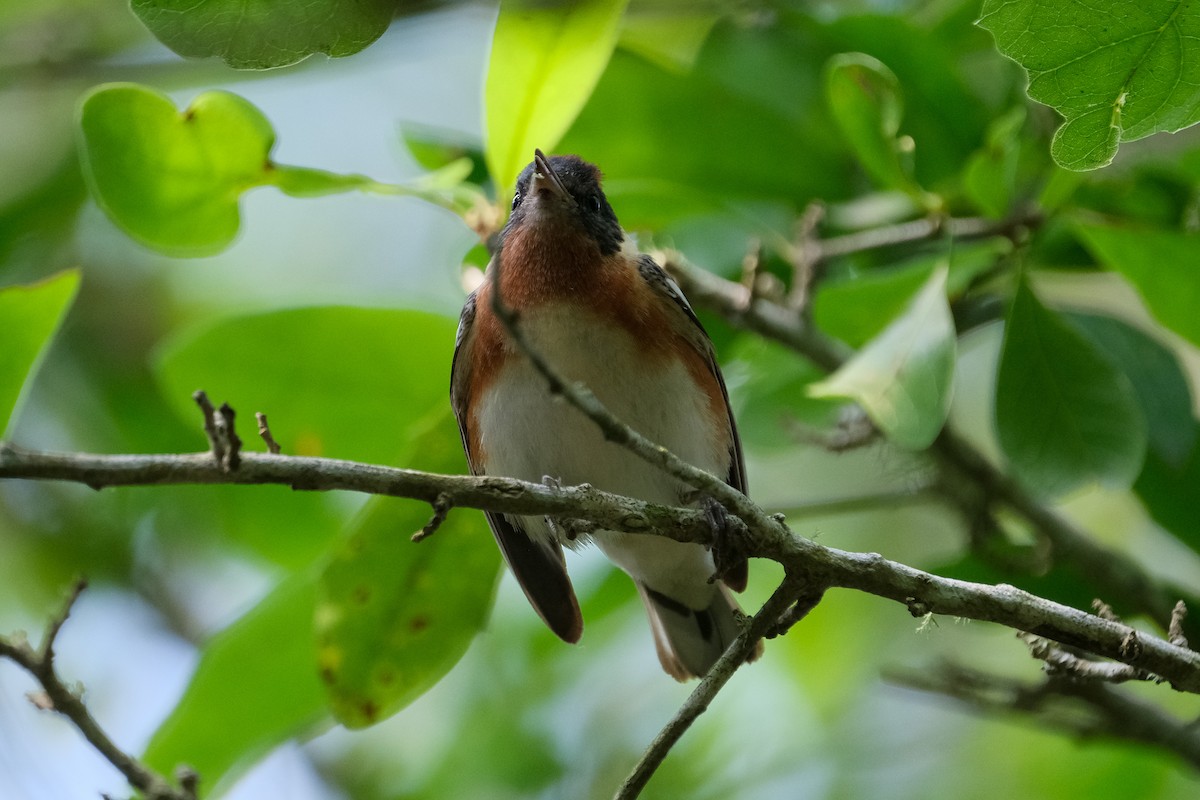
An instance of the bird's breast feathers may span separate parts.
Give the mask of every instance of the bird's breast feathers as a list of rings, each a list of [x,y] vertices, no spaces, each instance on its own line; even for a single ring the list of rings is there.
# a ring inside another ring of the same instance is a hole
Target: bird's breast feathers
[[[678,343],[683,352],[664,351],[661,341],[651,348],[626,328],[586,308],[565,302],[548,304],[523,312],[520,325],[531,346],[567,379],[584,383],[611,412],[653,441],[663,445],[688,462],[722,476],[728,470],[730,438],[723,398],[716,408],[708,368],[698,371],[691,361],[703,358],[685,342]],[[525,357],[508,349],[488,385],[475,395],[470,414],[480,450],[479,467],[486,473],[538,481],[549,475],[567,484],[588,483],[605,490],[662,503],[680,502],[680,483],[619,445],[605,441],[597,426],[576,409],[548,392],[547,385]]]

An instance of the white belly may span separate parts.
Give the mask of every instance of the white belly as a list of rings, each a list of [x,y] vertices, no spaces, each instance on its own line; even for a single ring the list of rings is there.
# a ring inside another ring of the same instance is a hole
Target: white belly
[[[729,466],[729,452],[706,433],[711,423],[707,397],[681,363],[645,366],[630,335],[617,327],[598,324],[581,308],[566,305],[539,309],[522,316],[520,325],[533,346],[567,379],[584,382],[610,411],[654,442],[663,445],[687,462],[723,477]],[[679,505],[688,492],[682,483],[618,445],[605,441],[596,425],[568,403],[549,394],[546,383],[525,358],[514,358],[500,375],[477,412],[485,473],[540,482],[545,475],[568,485],[589,483],[603,490],[663,504]],[[711,558],[701,546],[680,544],[657,536],[599,532],[592,537],[608,557],[636,578],[695,607],[704,607],[713,590],[705,581],[712,572]],[[543,518],[524,517],[518,523],[533,537],[552,535]]]

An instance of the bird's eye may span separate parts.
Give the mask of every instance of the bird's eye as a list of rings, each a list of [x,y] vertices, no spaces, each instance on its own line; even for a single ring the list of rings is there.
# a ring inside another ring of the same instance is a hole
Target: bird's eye
[[[513,197],[511,209],[514,210],[517,208],[521,201],[522,197],[520,192],[516,192]]]
[[[602,201],[599,194],[592,194],[589,199],[592,210],[598,213],[602,211]]]

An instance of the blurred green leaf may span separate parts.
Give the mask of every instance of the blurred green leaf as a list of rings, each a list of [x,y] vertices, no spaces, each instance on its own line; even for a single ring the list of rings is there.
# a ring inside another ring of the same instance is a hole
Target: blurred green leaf
[[[1059,495],[1093,480],[1109,486],[1129,486],[1137,476],[1143,461],[1147,442],[1146,424],[1128,378],[1062,317],[1041,304],[1025,280],[1021,280],[1009,312],[999,366],[995,402],[995,421],[1000,443],[1017,476],[1031,489],[1045,496]]]
[[[1147,334],[1116,318],[1091,314],[1073,313],[1066,317],[1079,327],[1100,353],[1106,357],[1126,375],[1147,423],[1148,442],[1152,450],[1168,464],[1177,468],[1183,465],[1192,451],[1196,440],[1196,425],[1192,412],[1192,396],[1188,380],[1175,353]]]
[[[76,294],[80,279],[79,270],[67,270],[37,283],[0,288],[0,329],[3,333],[3,343],[0,347],[0,435],[10,434],[23,396]]]
[[[954,296],[965,290],[973,279],[995,265],[997,259],[1012,249],[1009,240],[998,238],[963,244],[951,243],[949,252],[938,252],[917,257],[885,269],[874,270],[840,280],[823,281],[813,300],[814,321],[821,329],[856,348],[862,346],[886,327],[903,309],[916,292],[939,267],[948,268],[947,294]]]
[[[1122,141],[1133,141],[1161,131],[1174,132],[1200,121],[1200,15],[1194,3],[1176,0],[1137,4],[1110,0],[1097,4],[1062,0],[985,0],[979,24],[994,34],[999,51],[1022,65],[1030,73],[1028,96],[1055,109],[1067,119],[1055,134],[1050,150],[1057,164],[1072,170],[1089,170],[1109,165]]]
[[[452,511],[435,534],[416,544],[409,537],[429,522],[430,510],[422,504],[375,497],[355,521],[321,577],[316,620],[321,675],[335,716],[350,728],[366,727],[389,717],[428,690],[456,664],[488,617],[500,572],[500,556],[482,513],[468,509]],[[447,408],[434,419],[448,423],[416,438],[405,464],[414,468],[447,473],[461,470],[462,457]]]
[[[511,193],[520,170],[533,159],[534,149],[553,150],[583,107],[609,61],[617,40],[618,26],[628,0],[583,0],[579,2],[546,4],[523,0],[502,0],[493,40],[485,87],[486,131],[486,158],[499,194]]]
[[[684,74],[665,71],[640,58],[617,50],[590,100],[562,142],[563,150],[584,154],[606,171],[605,191],[626,228],[659,228],[668,221],[701,213],[727,212],[730,204],[748,200],[785,203],[792,209],[814,195],[838,200],[850,192],[845,177],[846,158],[839,151],[823,106],[814,100],[805,107],[814,111],[792,119],[725,85],[726,62],[714,58],[706,46],[694,71]],[[753,78],[757,81],[778,81],[778,69],[799,56],[795,50],[773,52]],[[631,134],[613,136],[614,119]]]
[[[831,428],[837,421],[838,415],[845,402],[835,399],[819,399],[809,395],[808,387],[826,376],[825,372],[804,359],[798,358],[793,350],[759,337],[742,337],[728,354],[723,369],[734,405],[739,431],[744,445],[751,449],[772,450],[794,447],[796,443],[795,427],[801,425],[817,429]]]
[[[247,449],[263,449],[252,434],[254,411],[266,412],[274,434],[286,453],[343,457],[384,464],[401,464],[417,423],[447,405],[446,385],[454,338],[454,323],[447,318],[420,312],[332,307],[313,307],[234,317],[185,332],[166,343],[157,357],[156,373],[163,395],[182,420],[196,430],[196,446],[202,445],[198,411],[190,397],[196,389],[205,389],[216,404],[227,401],[239,412],[238,421]],[[295,493],[285,487],[189,487],[157,514],[164,530],[188,530],[198,513],[215,516],[217,528],[265,558],[293,569],[304,565],[325,549],[347,512],[345,502],[321,493]],[[446,434],[455,441],[452,426]]]
[[[190,395],[203,387],[215,403],[226,401],[249,417],[255,411],[266,412],[284,452],[307,455],[326,455],[382,463],[395,459],[406,445],[409,427],[444,404],[456,324],[448,318],[420,312],[342,307],[313,307],[234,317],[176,338],[163,349],[157,364],[163,391],[184,420],[193,421],[197,413]]]
[[[380,37],[386,30],[399,5],[398,0],[309,0],[299,3],[282,0],[204,0],[131,0],[130,7],[157,39],[180,55],[191,57],[219,56],[229,66],[241,69],[266,69],[293,64],[316,52],[340,58],[359,52]]]
[[[947,268],[938,268],[902,314],[824,382],[810,386],[810,393],[817,397],[845,397],[859,402],[875,424],[892,440],[904,448],[920,449],[929,445],[942,429],[949,411],[956,349],[954,324],[946,298]]]
[[[1200,484],[1200,448],[1193,447],[1187,459],[1181,464],[1171,464],[1156,451],[1148,453],[1144,467],[1134,486],[1136,493],[1155,522],[1174,535],[1196,552],[1200,553],[1200,492],[1196,491]],[[1194,442],[1198,433],[1194,427],[1189,437]]]
[[[152,737],[143,757],[148,766],[168,776],[181,764],[187,764],[202,776],[202,789],[208,794],[270,749],[326,716],[325,697],[315,671],[316,649],[313,637],[313,615],[316,595],[314,575],[301,573],[285,580],[251,610],[211,639],[204,647],[197,669],[178,704]]]
[[[968,160],[963,175],[964,188],[971,201],[987,216],[1000,220],[1010,213],[1016,190],[1016,177],[1021,140],[1020,135],[1026,116],[1024,107],[1017,107],[993,122],[988,129],[985,146]]]
[[[844,53],[831,58],[825,68],[825,84],[826,98],[836,123],[865,170],[880,186],[919,194],[919,189],[901,161],[902,142],[897,138],[903,114],[903,104],[899,81],[888,67],[873,57],[862,53]]]
[[[1157,320],[1195,345],[1200,346],[1200,314],[1195,313],[1200,306],[1200,236],[1163,230],[1080,223],[1076,228],[1087,248],[1099,262],[1121,274],[1132,283]]]
[[[483,154],[477,138],[459,132],[428,125],[406,122],[400,130],[402,140],[409,153],[420,166],[429,171],[436,171],[463,159],[469,159],[470,167],[465,179],[468,183],[482,187],[490,180]]]
[[[685,72],[693,67],[705,42],[720,16],[718,4],[699,4],[654,2],[634,5],[624,19],[620,33],[620,46],[647,59],[663,69]]]

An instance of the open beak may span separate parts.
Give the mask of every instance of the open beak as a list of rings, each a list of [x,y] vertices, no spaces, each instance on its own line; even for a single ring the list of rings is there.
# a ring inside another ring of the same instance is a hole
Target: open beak
[[[540,149],[535,149],[535,168],[530,187],[530,194],[537,196],[542,189],[546,189],[563,200],[574,204],[574,199],[564,186],[561,180],[550,165],[549,160]]]

